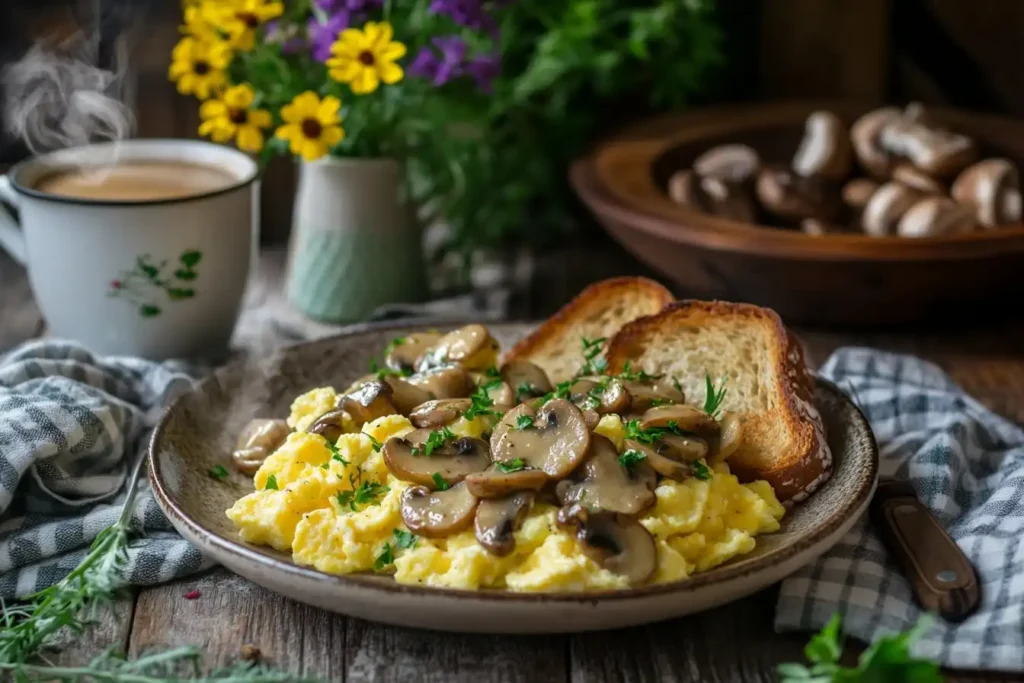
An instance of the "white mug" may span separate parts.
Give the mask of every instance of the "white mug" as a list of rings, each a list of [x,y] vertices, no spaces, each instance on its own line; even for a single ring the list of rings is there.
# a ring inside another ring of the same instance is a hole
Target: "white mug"
[[[154,359],[177,358],[218,353],[226,348],[240,313],[245,288],[258,245],[258,167],[252,159],[237,150],[202,141],[182,140],[130,140],[114,143],[102,143],[53,152],[21,162],[0,179],[0,198],[17,208],[18,223],[0,207],[0,245],[27,268],[31,286],[51,336],[76,340],[103,355],[131,355]],[[230,175],[231,184],[195,195],[155,200],[81,199],[42,192],[34,186],[57,171],[110,165],[112,159],[119,163],[167,161],[215,167]]]

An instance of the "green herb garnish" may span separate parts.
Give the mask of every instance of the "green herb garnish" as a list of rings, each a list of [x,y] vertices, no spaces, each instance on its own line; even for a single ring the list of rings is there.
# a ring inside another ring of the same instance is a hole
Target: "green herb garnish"
[[[585,375],[596,375],[603,374],[607,368],[607,361],[601,354],[602,346],[608,339],[604,337],[590,340],[585,337],[581,337],[582,351],[584,358],[584,362],[577,373],[577,377]]]
[[[515,458],[509,461],[497,462],[496,465],[497,469],[504,473],[510,473],[526,469],[527,465],[521,458]]]
[[[709,415],[716,418],[727,391],[725,387],[728,378],[724,378],[716,391],[716,389],[709,375],[706,375],[706,396],[703,411]]]
[[[371,442],[374,452],[380,452],[383,444],[377,440],[372,436],[364,432],[363,431],[363,435],[367,437]]]
[[[697,460],[692,463],[695,478],[704,481],[710,481],[713,477],[713,472],[702,459],[701,460]]]
[[[398,549],[409,549],[415,546],[417,539],[416,535],[408,531],[400,529],[394,529],[393,534]]]
[[[392,376],[397,377],[406,377],[412,375],[412,370],[407,368],[397,370],[387,367],[380,367],[376,359],[369,360],[369,369],[371,374],[374,374],[378,381],[384,381],[386,377]]]
[[[264,490],[279,490],[275,474],[270,474],[267,479]]]
[[[385,348],[384,352],[385,356],[389,356],[398,346],[400,346],[406,342],[406,337],[396,337],[389,342]]]
[[[782,683],[873,683],[885,681],[923,683],[941,683],[943,679],[938,664],[932,661],[912,658],[909,646],[931,627],[931,618],[925,615],[911,631],[881,637],[860,655],[856,668],[843,667],[840,662],[843,647],[840,638],[841,617],[836,613],[821,631],[812,637],[803,651],[811,666],[794,663],[781,664],[776,668]]]
[[[439,472],[435,472],[431,477],[434,483],[437,490],[442,491],[448,490],[450,486],[446,480],[442,476]]]
[[[350,490],[339,491],[335,497],[340,507],[356,512],[359,505],[368,505],[378,502],[379,498],[390,490],[387,486],[374,482],[362,480],[362,471],[358,469],[355,473],[349,475]]]
[[[631,420],[625,423],[625,438],[641,442],[647,444],[652,444],[667,434],[674,434],[680,436],[686,436],[686,433],[680,430],[676,421],[669,421],[667,427],[658,427],[640,428],[640,420]]]
[[[527,382],[524,382],[517,387],[516,392],[516,402],[522,402],[526,398],[532,396],[535,391],[535,387]]]
[[[400,529],[394,529],[393,534],[395,543],[393,547],[390,542],[385,543],[384,547],[376,559],[374,565],[375,569],[380,570],[393,564],[395,558],[394,551],[408,549],[414,547],[417,539],[415,535],[410,532]]]
[[[575,380],[567,380],[556,385],[555,391],[548,393],[541,397],[534,403],[535,407],[539,407],[551,400],[557,398],[569,398],[571,387],[575,384]]]
[[[386,542],[381,553],[375,558],[374,567],[377,570],[381,570],[393,564],[394,562],[394,553],[390,542]]]
[[[655,398],[650,400],[649,405],[651,407],[656,407],[669,404],[673,404],[671,400],[659,398]]]
[[[335,443],[329,440],[325,439],[325,442],[327,447],[331,453],[331,460],[340,462],[344,466],[348,466],[350,462],[343,458]]]
[[[228,477],[229,473],[227,469],[222,465],[217,465],[208,471],[209,477],[222,481]]]
[[[619,379],[627,381],[648,381],[661,378],[663,375],[650,374],[642,370],[636,371],[632,371],[631,362],[627,360],[624,365],[622,372],[615,376]]]
[[[411,453],[415,456],[423,455],[428,456],[432,455],[433,451],[442,447],[446,442],[455,440],[458,436],[447,427],[445,427],[440,430],[432,431],[428,436],[427,440],[419,447],[414,447]]]
[[[526,415],[521,415],[517,417],[514,429],[521,430],[531,429],[534,425],[534,421],[532,416]]]
[[[501,380],[502,378],[499,369],[495,366],[492,365],[486,369],[484,373],[485,377],[491,380]]]
[[[642,461],[646,459],[646,455],[638,450],[632,449],[627,450],[618,457],[618,461],[621,466],[627,470],[629,470]]]
[[[471,405],[463,415],[464,419],[469,420],[482,415],[490,415],[499,419],[504,414],[491,408],[495,404],[488,391],[500,387],[503,381],[499,378],[491,381],[479,387],[470,395]]]

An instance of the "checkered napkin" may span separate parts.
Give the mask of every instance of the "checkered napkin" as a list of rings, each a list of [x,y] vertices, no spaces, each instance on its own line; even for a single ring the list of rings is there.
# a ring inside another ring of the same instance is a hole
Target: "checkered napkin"
[[[983,604],[977,613],[958,626],[939,619],[914,648],[915,655],[931,658],[950,668],[1024,672],[1024,430],[991,412],[966,394],[940,368],[916,358],[854,348],[836,351],[819,373],[848,393],[860,406],[875,433],[881,452],[880,476],[907,480],[979,571]],[[842,614],[845,632],[867,643],[886,633],[911,628],[922,614],[907,583],[866,520],[861,520],[832,550],[782,583],[775,619],[776,631],[818,631],[836,611]]]

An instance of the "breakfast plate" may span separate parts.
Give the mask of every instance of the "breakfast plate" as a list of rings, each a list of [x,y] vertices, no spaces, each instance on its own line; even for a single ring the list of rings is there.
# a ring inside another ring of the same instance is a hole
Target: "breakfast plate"
[[[729,602],[771,585],[828,550],[860,519],[871,498],[877,479],[877,450],[871,431],[858,409],[833,384],[818,379],[812,396],[823,421],[833,460],[833,477],[808,499],[788,510],[777,532],[758,536],[754,551],[681,581],[589,593],[548,592],[522,593],[496,589],[469,590],[402,584],[387,576],[362,574],[334,575],[295,563],[291,554],[244,542],[225,511],[254,489],[252,477],[233,471],[210,477],[234,448],[237,436],[252,418],[286,416],[295,397],[320,386],[346,387],[364,373],[369,362],[394,338],[428,330],[425,326],[363,325],[344,335],[288,347],[263,360],[245,360],[224,368],[175,401],[150,440],[149,474],[156,499],[177,530],[206,555],[248,579],[294,599],[351,616],[398,625],[448,631],[502,633],[554,633],[616,628],[686,615]],[[524,323],[489,324],[493,337],[505,348],[529,333],[536,325]],[[435,325],[431,329],[454,329],[457,325]]]

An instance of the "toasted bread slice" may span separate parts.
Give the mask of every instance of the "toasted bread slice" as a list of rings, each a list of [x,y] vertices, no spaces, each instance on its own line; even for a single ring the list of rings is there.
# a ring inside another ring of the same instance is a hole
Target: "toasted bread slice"
[[[672,293],[657,282],[642,277],[623,277],[604,280],[589,286],[528,336],[520,341],[506,353],[506,360],[517,359],[528,360],[543,368],[554,383],[569,380],[583,364],[581,339],[611,338],[623,325],[637,318],[656,313],[675,299]]]
[[[805,365],[802,348],[774,311],[752,305],[716,302],[680,301],[657,314],[632,321],[614,336],[608,348],[609,373],[621,372],[627,360],[633,369],[672,376],[681,383],[688,404],[704,406],[707,376],[717,385],[725,379],[727,389],[721,409],[739,414],[743,429],[743,445],[728,460],[730,468],[743,481],[767,479],[782,502],[799,502],[827,480],[831,473],[832,461],[820,415],[813,403],[813,379]]]

